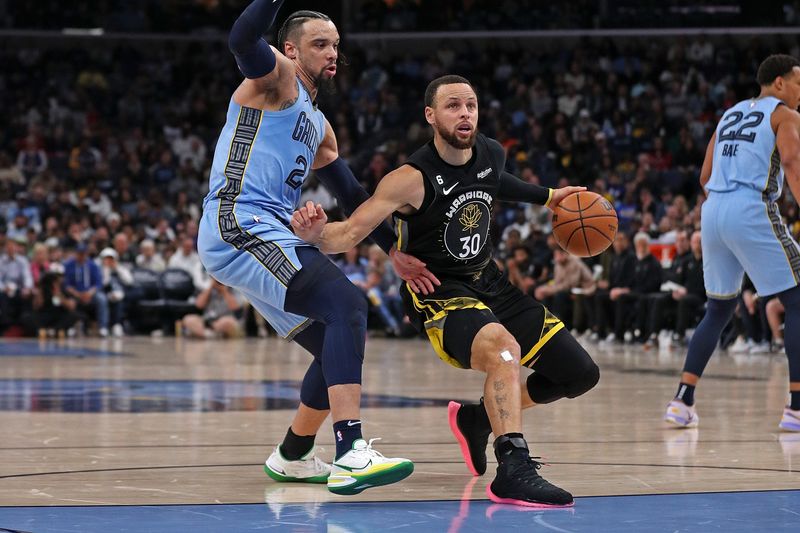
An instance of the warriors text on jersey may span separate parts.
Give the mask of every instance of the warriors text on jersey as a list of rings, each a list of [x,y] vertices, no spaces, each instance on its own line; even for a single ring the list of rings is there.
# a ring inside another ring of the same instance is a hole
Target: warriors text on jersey
[[[415,256],[426,263],[428,269],[436,275],[449,275],[471,277],[482,271],[491,259],[492,253],[489,233],[493,201],[499,188],[499,176],[503,168],[503,150],[497,142],[478,133],[471,158],[465,165],[456,166],[446,163],[439,155],[432,140],[409,157],[407,163],[421,172],[425,186],[425,196],[418,212],[410,215],[395,213],[396,230],[398,238],[397,249]]]

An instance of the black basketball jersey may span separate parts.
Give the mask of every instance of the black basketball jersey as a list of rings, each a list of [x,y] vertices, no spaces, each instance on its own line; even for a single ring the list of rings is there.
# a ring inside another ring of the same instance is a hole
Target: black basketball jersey
[[[433,274],[470,277],[480,273],[491,259],[492,253],[489,232],[493,201],[499,188],[499,176],[504,163],[502,147],[497,142],[478,133],[471,160],[462,166],[450,165],[441,159],[432,140],[411,155],[406,163],[422,172],[425,183],[425,196],[418,212],[409,215],[394,213],[398,249],[419,258]]]

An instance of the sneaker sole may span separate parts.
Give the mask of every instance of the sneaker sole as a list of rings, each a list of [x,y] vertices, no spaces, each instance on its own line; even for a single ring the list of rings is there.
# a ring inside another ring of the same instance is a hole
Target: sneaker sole
[[[311,483],[321,484],[322,483],[327,483],[329,475],[326,474],[307,478],[299,478],[283,475],[269,468],[269,466],[265,464],[264,469],[265,473],[271,478],[276,481],[281,482]]]
[[[334,494],[343,495],[356,495],[369,488],[392,484],[401,481],[410,475],[414,470],[413,462],[407,461],[390,468],[372,474],[368,473],[364,474],[352,473],[348,475],[345,473],[335,475],[331,475],[328,479],[328,490]],[[338,486],[331,486],[330,482],[333,477],[344,480],[353,478],[354,482],[346,485]]]
[[[448,405],[448,420],[451,431],[459,444],[462,456],[466,465],[473,476],[481,476],[483,473],[479,473],[473,464],[467,441],[457,424],[457,415],[458,411],[461,407],[461,404],[451,401]]]
[[[668,424],[674,427],[684,429],[689,429],[698,427],[699,421],[697,417],[687,424],[685,419],[669,416],[664,417],[664,421]]]
[[[534,502],[509,498],[503,498],[496,495],[491,491],[491,482],[486,488],[486,492],[490,500],[495,503],[520,506],[543,509],[562,508],[574,507],[574,501],[566,504],[545,503],[541,502]]]
[[[785,431],[792,432],[800,432],[800,421],[796,422],[788,421],[781,421],[779,424],[779,428]]]

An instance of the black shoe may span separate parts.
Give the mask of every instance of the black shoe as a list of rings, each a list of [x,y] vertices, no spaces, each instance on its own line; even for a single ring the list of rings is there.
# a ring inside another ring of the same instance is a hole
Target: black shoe
[[[570,493],[550,483],[540,476],[538,472],[543,464],[530,457],[524,439],[517,438],[499,437],[495,443],[495,448],[502,439],[506,439],[506,446],[514,448],[498,458],[499,462],[495,479],[487,488],[487,493],[492,502],[534,507],[566,507],[574,505],[573,498]]]
[[[475,409],[483,409],[483,400],[479,405],[464,405],[451,401],[448,406],[448,419],[451,430],[459,444],[465,463],[474,476],[481,476],[486,472],[487,466],[486,448],[488,443],[488,438],[491,431],[479,428],[474,422],[475,418],[472,414]]]

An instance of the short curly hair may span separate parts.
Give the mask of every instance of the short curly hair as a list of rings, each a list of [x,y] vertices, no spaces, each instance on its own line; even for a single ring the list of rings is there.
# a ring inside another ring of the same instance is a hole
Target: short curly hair
[[[759,66],[756,77],[757,82],[762,86],[767,86],[772,84],[776,78],[785,76],[791,72],[795,66],[800,66],[800,61],[792,56],[784,54],[775,54],[767,57]]]

